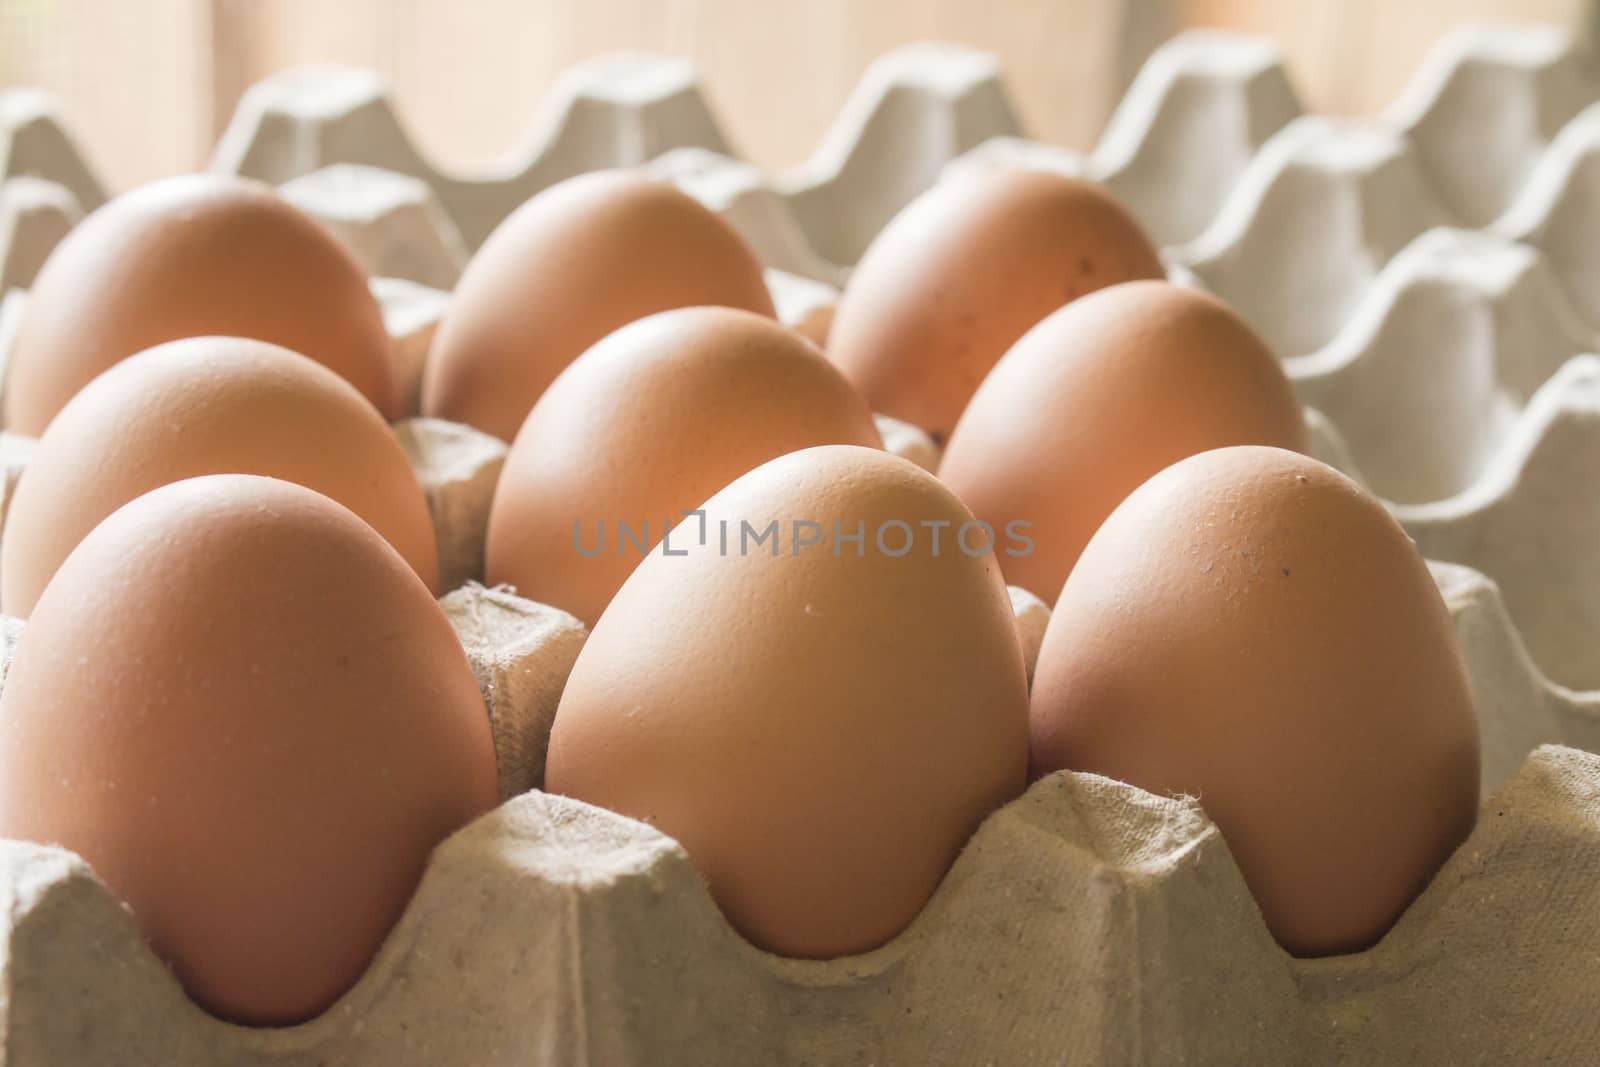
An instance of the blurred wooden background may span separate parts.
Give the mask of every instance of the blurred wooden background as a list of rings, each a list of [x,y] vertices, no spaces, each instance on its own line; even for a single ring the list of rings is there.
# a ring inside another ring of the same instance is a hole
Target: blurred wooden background
[[[464,169],[488,165],[526,137],[545,90],[560,71],[578,60],[621,47],[691,56],[730,137],[742,153],[771,168],[793,164],[808,155],[870,59],[903,42],[934,38],[968,43],[1000,54],[1014,101],[1030,134],[1079,148],[1091,145],[1138,54],[1184,26],[1221,26],[1270,35],[1281,43],[1303,96],[1316,110],[1356,114],[1378,112],[1391,100],[1433,40],[1452,26],[1478,20],[1557,22],[1589,36],[1596,0],[852,0],[229,0],[0,0],[0,85],[37,85],[56,92],[98,169],[116,187],[203,165],[242,88],[274,69],[330,60],[375,67],[389,79],[404,118],[421,144],[446,166]]]

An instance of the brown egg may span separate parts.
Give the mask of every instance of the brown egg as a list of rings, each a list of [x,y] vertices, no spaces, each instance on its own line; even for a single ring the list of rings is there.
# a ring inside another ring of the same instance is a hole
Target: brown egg
[[[828,355],[864,393],[874,410],[919,425],[942,445],[975,389],[1002,354],[1034,324],[1059,307],[1088,292],[1123,281],[1164,277],[1158,254],[1133,219],[1108,192],[1092,184],[1039,170],[1001,170],[964,173],[941,182],[905,207],[870,245],[839,301],[828,335]]]
[[[1123,283],[1084,297],[1046,317],[1013,346],[983,382],[955,427],[938,473],[979,518],[1002,530],[1012,522],[1029,523],[1032,552],[999,555],[1006,579],[1052,604],[1085,544],[1122,499],[1152,475],[1187,455],[1229,445],[1262,444],[1304,451],[1310,446],[1299,403],[1275,356],[1239,316],[1212,296],[1161,281]]]
[[[20,639],[0,700],[0,836],[61,845],[81,855],[123,902],[195,1001],[220,1017],[251,1024],[288,1024],[322,1012],[357,980],[405,907],[436,844],[497,802],[496,772],[488,718],[471,669],[442,611],[403,560],[356,515],[311,490],[273,479],[221,474],[165,486],[117,510],[75,549],[46,591]]]
[[[832,957],[880,946],[912,922],[985,815],[1022,792],[1026,770],[1026,681],[1007,593],[991,553],[972,538],[972,555],[953,544],[969,513],[939,482],[912,463],[876,450],[832,445],[793,453],[751,471],[706,502],[704,544],[689,519],[665,548],[649,555],[620,590],[581,652],[559,705],[549,749],[546,787],[651,823],[681,842],[734,927],[760,948],[795,957]],[[759,546],[744,535],[744,522],[765,533],[774,538]]]
[[[436,593],[439,581],[436,541],[427,503],[401,446],[379,414],[353,387],[328,369],[281,347],[242,338],[208,337],[165,343],[118,363],[79,392],[53,420],[34,451],[7,510],[0,550],[0,611],[25,618],[68,553],[105,517],[139,495],[168,483],[207,473],[266,474],[308,486],[346,505],[377,529]]]
[[[543,391],[574,358],[615,329],[657,311],[696,305],[723,305],[773,316],[774,308],[757,258],[728,223],[671,184],[623,171],[602,171],[573,178],[546,189],[514,212],[493,232],[463,273],[434,341],[423,381],[423,414],[468,424],[509,442]]]
[[[592,624],[643,556],[682,515],[749,470],[782,454],[821,444],[882,445],[866,403],[815,347],[769,319],[743,310],[701,307],[658,313],[619,329],[583,354],[543,394],[517,436],[500,476],[488,526],[486,574],[490,583],[511,583],[526,597],[561,608]]]
[[[1336,471],[1299,454],[1265,447],[1235,447],[1200,454],[1170,467],[1130,495],[1092,539],[1060,595],[1039,655],[1032,694],[1032,757],[1035,774],[1065,768],[1098,772],[1155,793],[1195,795],[1221,831],[1275,938],[1294,955],[1320,955],[1364,949],[1381,937],[1475,825],[1479,783],[1479,741],[1467,676],[1448,613],[1422,559],[1399,525],[1377,500]]]
[[[36,437],[77,390],[118,361],[161,342],[201,335],[232,335],[270,341],[306,355],[350,381],[388,420],[397,416],[398,392],[388,335],[362,269],[332,235],[261,183],[216,175],[188,175],[155,182],[114,199],[85,218],[51,253],[30,292],[14,344],[4,387],[5,426],[11,431]]]

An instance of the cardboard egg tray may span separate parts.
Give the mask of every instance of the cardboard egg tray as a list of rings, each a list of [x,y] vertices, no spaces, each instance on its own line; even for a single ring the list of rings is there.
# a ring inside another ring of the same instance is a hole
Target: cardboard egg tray
[[[1345,121],[1305,115],[1273,45],[1218,33],[1187,33],[1153,54],[1090,154],[1024,140],[989,56],[942,44],[907,47],[874,64],[809,163],[772,176],[734,158],[682,61],[627,54],[584,64],[559,82],[521,163],[477,178],[441,173],[409,141],[375,74],[331,67],[288,72],[252,87],[218,146],[214,168],[266,179],[344,239],[371,273],[413,401],[432,331],[466,256],[513,207],[551,182],[601,166],[646,165],[727,216],[761,254],[783,320],[820,331],[852,262],[899,207],[951,168],[1022,164],[1089,176],[1114,188],[1159,241],[1173,279],[1218,291],[1279,350],[1306,404],[1318,455],[1364,481],[1389,503],[1430,559],[1470,665],[1483,739],[1483,807],[1477,828],[1378,946],[1346,957],[1296,961],[1272,942],[1220,835],[1192,798],[1162,798],[1091,774],[1052,774],[986,821],[914,925],[879,951],[832,961],[788,961],[750,947],[727,926],[681,848],[644,824],[539,791],[550,722],[585,631],[566,614],[481,584],[483,528],[505,444],[461,425],[413,417],[395,425],[432,507],[449,594],[442,598],[487,698],[505,803],[440,846],[407,912],[357,986],[321,1017],[291,1029],[251,1030],[216,1021],[193,1005],[83,861],[59,848],[0,841],[0,1058],[14,1064],[1119,1064],[1600,1062],[1600,756],[1600,558],[1600,355],[1600,260],[1600,70],[1554,30],[1494,27],[1442,40],[1383,118]],[[52,245],[105,195],[43,95],[0,92],[0,363],[28,284]],[[938,450],[916,428],[880,419],[888,447],[933,468]],[[1049,611],[1016,589],[1012,599],[1030,665]],[[32,442],[0,433],[1,510]],[[0,619],[0,678],[23,622]]]

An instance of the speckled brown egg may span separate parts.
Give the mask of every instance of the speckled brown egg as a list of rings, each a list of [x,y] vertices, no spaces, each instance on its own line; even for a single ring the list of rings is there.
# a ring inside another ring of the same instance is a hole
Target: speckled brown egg
[[[561,608],[592,624],[633,569],[672,523],[739,476],[778,455],[825,443],[882,447],[872,414],[861,397],[815,347],[766,317],[729,308],[699,307],[660,312],[623,327],[581,355],[545,392],[517,435],[498,482],[488,527],[487,580],[512,584],[526,597]]]
[[[828,335],[828,355],[864,393],[873,409],[919,426],[943,444],[973,392],[1003,353],[1040,319],[1083,294],[1123,281],[1165,276],[1154,247],[1128,212],[1106,191],[1092,184],[1045,171],[1021,169],[970,171],[941,182],[905,207],[872,242],[841,296]]]
[[[0,550],[0,611],[25,618],[68,553],[106,516],[141,494],[168,483],[207,473],[265,474],[309,486],[351,508],[390,541],[431,590],[437,591],[439,577],[435,536],[427,503],[402,447],[380,415],[347,381],[301,355],[261,341],[209,336],[166,343],[119,362],[73,397],[49,426],[30,459],[8,507]]]
[[[894,937],[918,914],[983,818],[1022,791],[1026,770],[1026,681],[1009,599],[991,552],[971,538],[972,555],[954,545],[970,515],[952,494],[913,463],[875,450],[833,445],[792,453],[756,468],[705,503],[703,543],[692,520],[673,534],[685,556],[652,553],[630,577],[593,630],[562,694],[550,744],[545,787],[646,821],[681,842],[732,925],[758,946],[790,957],[832,957],[871,949]],[[742,533],[746,522],[760,532],[776,522],[775,541],[750,544]]]
[[[276,479],[218,474],[164,486],[119,509],[77,546],[48,587],[20,639],[0,699],[0,835],[61,845],[81,855],[132,915],[196,1003],[223,1018],[251,1024],[289,1024],[322,1012],[358,979],[406,906],[437,843],[497,803],[496,772],[488,716],[468,662],[444,614],[404,560],[355,514],[311,490]]]
[[[397,415],[398,394],[390,340],[362,269],[333,236],[262,183],[218,175],[188,175],[161,180],[113,199],[81,221],[53,251],[35,281],[18,327],[4,388],[5,426],[11,431],[36,437],[77,390],[118,361],[162,342],[200,335],[232,335],[268,341],[302,353],[348,380],[389,420]]]
[[[985,379],[958,422],[939,467],[939,475],[979,517],[1001,530],[1013,522],[1026,523],[1032,551],[999,554],[1006,578],[1052,604],[1088,539],[1123,498],[1152,475],[1186,456],[1229,445],[1258,444],[1307,451],[1309,440],[1298,400],[1274,355],[1239,316],[1213,296],[1157,280],[1120,284],[1086,296],[1051,314],[1018,340]]]
[[[1375,498],[1334,470],[1292,451],[1236,446],[1185,459],[1146,482],[1117,508],[1090,542],[1061,593],[1039,654],[1032,696],[1032,759],[1036,774],[1064,768],[1102,773],[1158,794],[1194,795],[1221,831],[1274,937],[1294,955],[1321,955],[1362,949],[1379,940],[1475,825],[1479,784],[1479,741],[1468,678],[1447,610],[1424,562],[1398,523]]]
[[[465,270],[434,340],[423,382],[423,414],[466,423],[509,442],[545,389],[574,358],[615,329],[654,312],[693,305],[724,305],[772,316],[775,311],[757,258],[729,224],[672,184],[625,171],[601,171],[565,180],[533,197],[496,228]]]

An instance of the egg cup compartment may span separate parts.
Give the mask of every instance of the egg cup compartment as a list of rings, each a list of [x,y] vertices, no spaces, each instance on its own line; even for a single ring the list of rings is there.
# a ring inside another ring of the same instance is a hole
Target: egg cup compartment
[[[37,90],[9,89],[0,91],[0,299],[10,288],[27,286],[54,245],[83,214],[104,202],[106,194],[59,120],[53,97]]]
[[[1556,682],[1573,690],[1592,692],[1600,688],[1600,665],[1594,653],[1600,632],[1600,504],[1588,484],[1600,456],[1600,357],[1585,355],[1572,360],[1536,394],[1504,449],[1470,490],[1450,500],[1396,510],[1421,551],[1430,558],[1463,563],[1497,578],[1509,611],[1537,664]]]
[[[428,504],[438,548],[441,589],[456,590],[467,582],[483,579],[488,519],[495,489],[508,449],[499,439],[460,424],[437,419],[411,418],[395,424],[393,430],[411,463]]]
[[[1273,943],[1222,838],[1193,798],[1161,798],[1093,774],[1054,773],[986,820],[914,924],[880,950],[830,961],[786,960],[752,948],[724,920],[683,850],[646,824],[536,790],[558,694],[585,635],[576,619],[504,592],[469,585],[440,601],[466,648],[488,704],[506,801],[440,845],[407,909],[358,984],[318,1019],[280,1030],[234,1027],[200,1011],[144,943],[136,922],[74,854],[52,846],[0,841],[4,1046],[9,1062],[195,1065],[284,1063],[521,1065],[970,1063],[1573,1062],[1600,1039],[1591,1009],[1600,964],[1600,758],[1568,747],[1522,748],[1527,734],[1551,729],[1600,741],[1600,718],[1532,673],[1486,579],[1458,567],[1439,574],[1471,659],[1485,715],[1486,772],[1510,776],[1484,804],[1477,828],[1380,944],[1355,956],[1296,961]]]
[[[581,622],[563,611],[522,598],[503,588],[492,589],[473,583],[442,596],[439,603],[467,654],[490,718],[502,801],[542,787],[549,737],[561,693],[588,632]]]
[[[82,213],[77,202],[63,185],[24,176],[0,183],[0,294],[31,282],[51,250],[81,218]]]
[[[369,286],[381,307],[386,330],[393,342],[393,355],[401,397],[400,411],[403,418],[419,415],[422,377],[434,334],[448,302],[448,293],[402,278],[378,274],[372,276]],[[5,356],[0,351],[0,368]]]
[[[1312,353],[1287,359],[1284,366],[1302,398],[1328,415],[1346,436],[1367,485],[1392,504],[1402,507],[1447,499],[1472,488],[1513,435],[1518,419],[1536,391],[1572,357],[1600,349],[1600,332],[1579,317],[1553,276],[1547,259],[1535,249],[1485,232],[1441,228],[1424,232],[1387,264],[1335,340]]]
[[[356,165],[333,165],[281,184],[278,192],[291,203],[317,218],[349,248],[370,276],[407,279],[433,289],[446,290],[453,288],[467,262],[467,249],[453,221],[444,212],[429,186],[419,179],[391,171]]]

